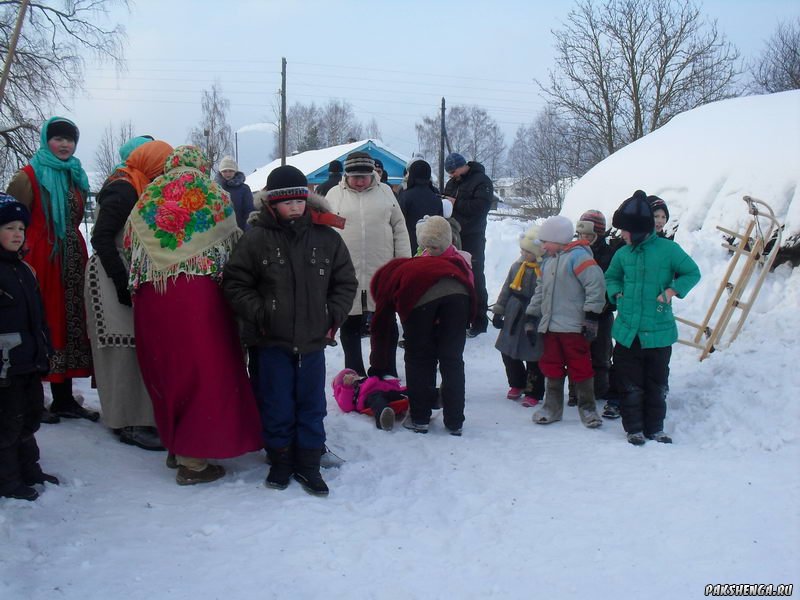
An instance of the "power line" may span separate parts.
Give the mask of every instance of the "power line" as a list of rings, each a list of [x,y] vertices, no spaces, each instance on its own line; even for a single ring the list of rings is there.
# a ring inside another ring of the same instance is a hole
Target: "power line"
[[[139,88],[133,89],[119,88],[85,87],[87,91],[115,92],[124,93],[176,93],[199,94],[204,90],[195,90],[160,88]],[[375,98],[358,98],[357,101],[362,101],[410,106],[418,106],[431,107],[430,103],[404,101],[395,99]],[[523,115],[531,113],[531,109],[487,105],[481,104],[480,106],[494,112]],[[238,91],[232,92],[228,91],[224,94],[228,96],[232,94],[250,96],[263,96],[272,92],[252,91]],[[336,98],[351,102],[350,98],[334,96],[321,96],[317,94],[292,94],[296,97],[325,98]],[[468,100],[482,100],[466,97],[457,97],[450,101],[459,104],[477,105]]]
[[[329,69],[367,71],[402,74],[418,77],[434,77],[442,79],[456,79],[470,81],[479,81],[506,84],[515,84],[528,85],[530,81],[496,79],[453,75],[449,73],[431,73],[394,69],[388,69],[381,67],[371,67],[347,65],[341,65],[296,61],[289,61],[289,65],[301,65]],[[280,62],[277,58],[273,60],[237,59],[205,59],[201,58],[187,59],[160,59],[141,59],[131,60],[127,62],[155,62],[160,64],[167,63],[197,63],[206,65],[210,63],[234,63],[239,65],[246,64],[276,64]],[[280,71],[259,71],[259,74],[268,73],[280,74]],[[226,72],[243,72],[252,73],[252,71],[231,71],[226,69]],[[185,69],[176,69],[180,71]]]

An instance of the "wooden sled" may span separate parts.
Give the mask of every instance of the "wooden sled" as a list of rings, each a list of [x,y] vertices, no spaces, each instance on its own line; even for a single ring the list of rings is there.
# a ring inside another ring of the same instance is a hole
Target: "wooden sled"
[[[691,340],[678,339],[678,342],[701,349],[700,362],[716,350],[728,347],[738,336],[780,249],[782,238],[782,228],[770,206],[764,202],[745,195],[743,199],[747,204],[749,213],[753,218],[742,234],[719,226],[716,228],[731,238],[735,243],[726,242],[721,245],[734,253],[729,266],[703,322],[699,324],[677,316],[676,320],[693,328],[696,332]],[[738,309],[740,314],[730,333],[726,336],[726,331]],[[733,275],[741,260],[742,266],[738,273]],[[754,285],[748,288],[755,273]],[[716,314],[716,322],[711,324]],[[726,291],[727,297],[722,299]],[[766,250],[771,241],[771,247]]]

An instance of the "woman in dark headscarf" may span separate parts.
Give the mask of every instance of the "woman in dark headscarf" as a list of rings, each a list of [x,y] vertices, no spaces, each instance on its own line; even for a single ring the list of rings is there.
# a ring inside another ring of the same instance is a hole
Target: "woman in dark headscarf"
[[[130,152],[126,160],[105,182],[97,197],[98,210],[95,225],[92,231],[91,242],[95,252],[88,261],[85,293],[96,382],[104,423],[118,433],[122,442],[150,450],[163,450],[155,425],[151,400],[143,383],[136,355],[131,296],[128,287],[129,268],[122,255],[123,230],[128,216],[147,185],[156,177],[163,173],[166,159],[174,149],[164,141],[147,141]]]
[[[26,234],[29,252],[24,259],[35,269],[41,288],[47,322],[54,352],[50,361],[50,372],[43,380],[50,382],[53,401],[49,410],[55,417],[98,419],[99,413],[83,408],[72,394],[72,378],[92,376],[92,361],[89,341],[87,337],[83,290],[87,251],[85,242],[79,230],[89,189],[88,177],[74,154],[80,131],[73,122],[63,117],[52,117],[42,125],[40,147],[26,167],[16,173],[8,187],[8,192],[30,209],[31,222]],[[43,420],[58,421],[46,415]]]

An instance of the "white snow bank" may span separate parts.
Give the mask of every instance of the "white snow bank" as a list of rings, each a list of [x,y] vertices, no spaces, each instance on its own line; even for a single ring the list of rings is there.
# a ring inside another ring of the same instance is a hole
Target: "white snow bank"
[[[748,195],[768,203],[786,228],[784,240],[800,233],[800,208],[798,184],[800,177],[800,90],[767,95],[743,97],[712,103],[678,115],[663,127],[618,151],[597,165],[581,178],[567,194],[562,213],[575,221],[585,209],[595,208],[605,212],[610,227],[613,211],[638,188],[665,200],[671,213],[668,228],[681,221],[676,240],[680,242],[687,233],[720,225],[735,231],[749,221],[742,196]]]

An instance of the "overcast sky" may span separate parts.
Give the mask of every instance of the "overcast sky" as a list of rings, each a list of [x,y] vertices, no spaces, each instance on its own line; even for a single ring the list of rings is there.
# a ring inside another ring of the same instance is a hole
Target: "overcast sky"
[[[424,116],[437,113],[443,95],[449,105],[472,104],[484,107],[502,126],[509,146],[519,125],[530,123],[544,104],[533,79],[545,80],[554,59],[552,29],[560,28],[574,2],[563,0],[426,1],[408,0],[399,2],[228,0],[134,0],[129,11],[115,11],[110,18],[125,25],[127,36],[127,70],[118,76],[112,68],[88,64],[85,93],[75,98],[68,113],[82,129],[77,154],[88,169],[93,168],[96,146],[106,125],[132,119],[137,132],[150,134],[176,145],[186,142],[190,129],[200,123],[200,93],[217,80],[230,103],[229,123],[234,130],[272,119],[280,82],[281,57],[288,59],[287,101],[324,104],[332,98],[348,100],[363,123],[376,118],[385,143],[406,155],[417,149],[414,124]],[[702,10],[746,57],[756,57],[780,20],[800,17],[799,0],[703,0]],[[247,174],[272,159],[273,136],[258,131],[239,134],[239,167]]]

